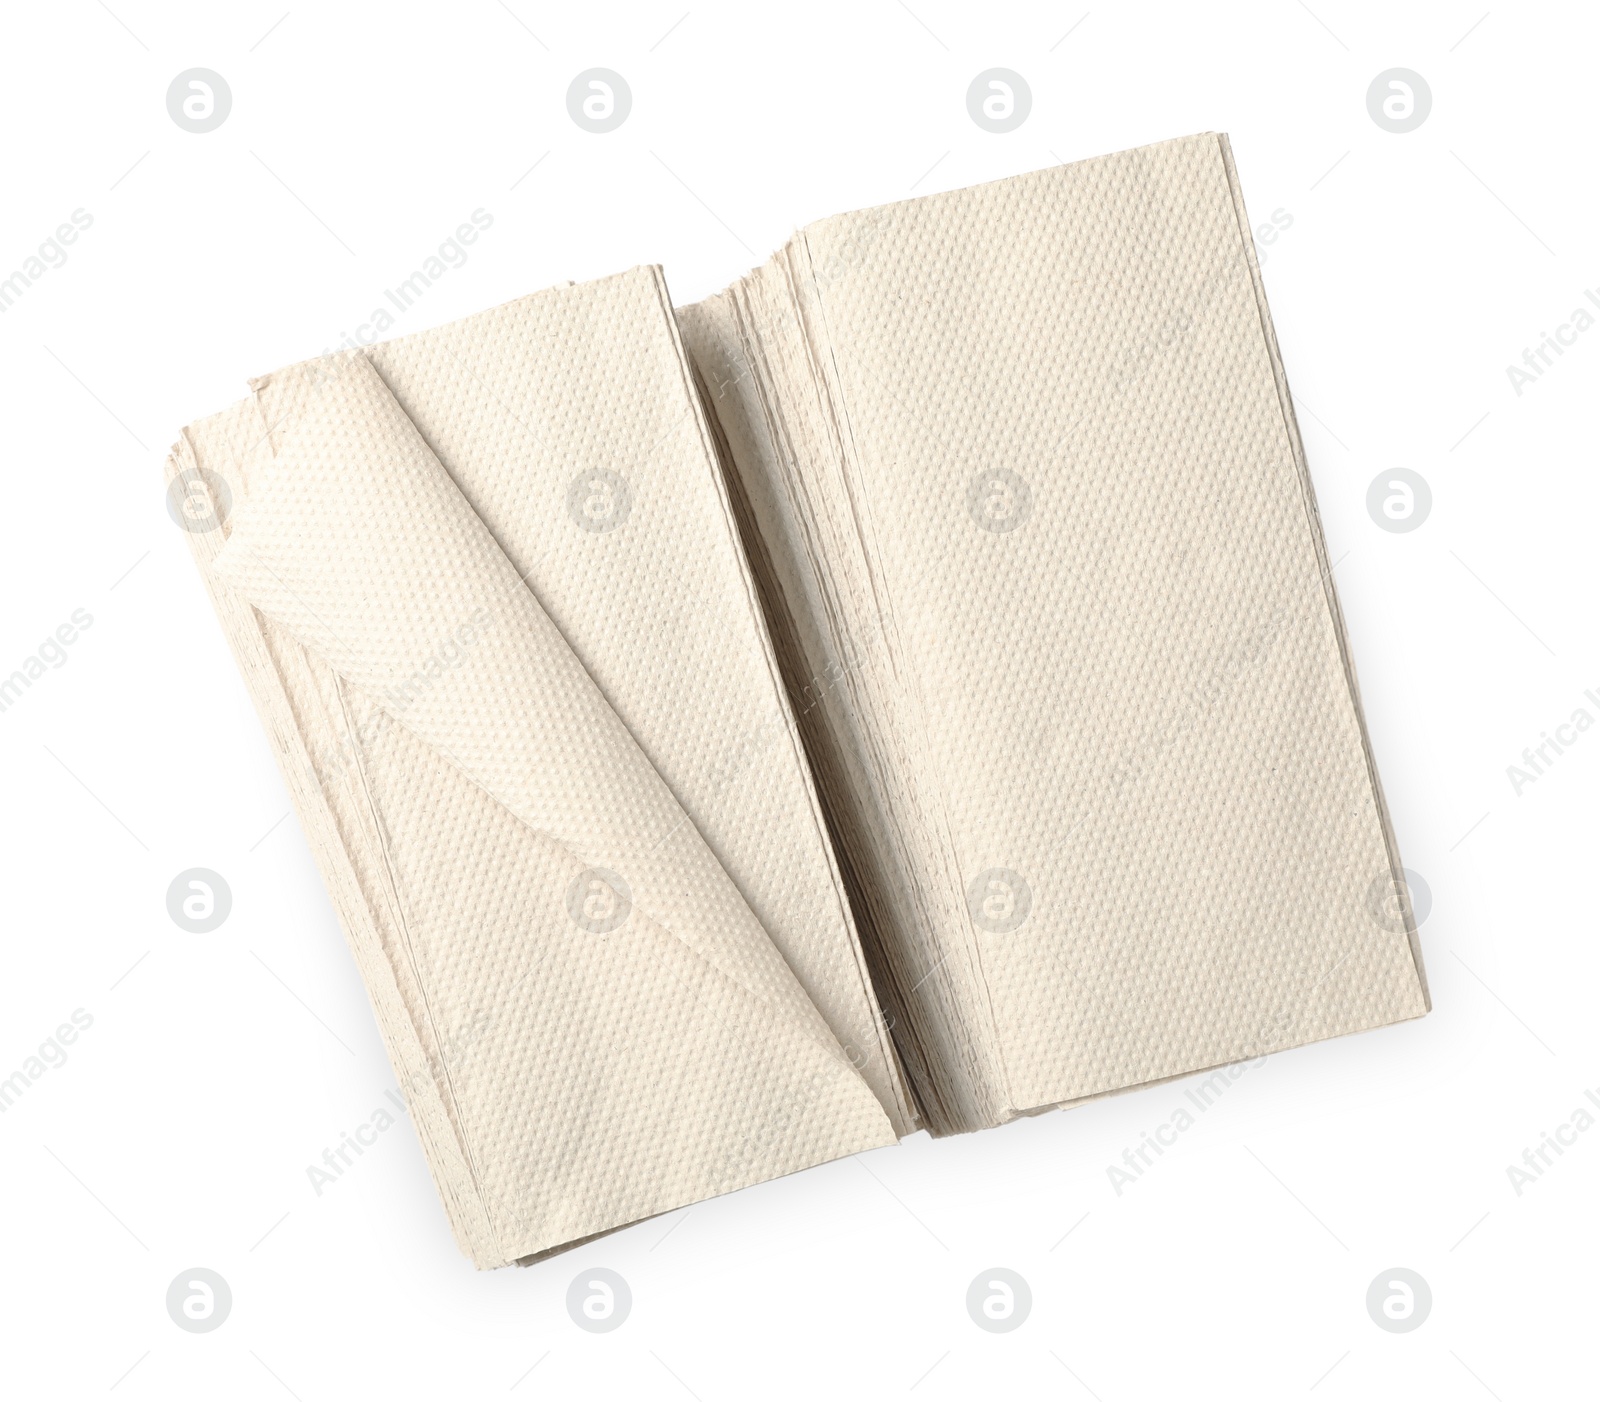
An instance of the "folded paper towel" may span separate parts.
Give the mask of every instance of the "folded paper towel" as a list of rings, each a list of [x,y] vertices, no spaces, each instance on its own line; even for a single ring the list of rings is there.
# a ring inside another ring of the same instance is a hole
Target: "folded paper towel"
[[[1420,953],[1370,752],[1298,435],[1225,138],[1209,134],[820,222],[723,295],[673,313],[658,268],[539,293],[448,326],[288,368],[252,383],[253,397],[184,431],[167,466],[202,572],[270,735],[358,962],[459,1241],[480,1267],[530,1259],[693,1201],[928,1129],[952,1132],[1425,1012]]]

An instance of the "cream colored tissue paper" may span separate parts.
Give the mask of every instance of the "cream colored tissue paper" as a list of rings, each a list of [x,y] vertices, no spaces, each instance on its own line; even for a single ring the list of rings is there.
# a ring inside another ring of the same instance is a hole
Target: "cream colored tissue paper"
[[[247,403],[187,430],[172,459],[179,491],[228,497],[219,528],[191,535],[336,897],[463,1245],[482,1266],[523,1258],[706,1196],[889,1141],[911,1118],[867,980],[656,271],[647,270],[536,295],[447,328],[266,376]]]
[[[249,399],[185,429],[168,462],[169,487],[350,942],[457,1239],[479,1267],[527,1261],[655,1214],[927,1129],[941,1135],[1424,1013],[1428,1004],[1416,934],[1367,738],[1313,494],[1225,137],[1205,135],[819,222],[727,292],[674,314],[657,268],[538,293],[447,326],[303,363],[253,381]]]
[[[821,221],[740,284],[679,316],[741,494],[778,644],[796,674],[838,679],[805,726],[846,866],[879,898],[867,924],[892,972],[885,991],[906,1060],[935,1131],[974,1128],[1029,1111],[1422,1014],[1427,1000],[1401,870],[1370,754],[1316,508],[1226,139],[1211,133]]]

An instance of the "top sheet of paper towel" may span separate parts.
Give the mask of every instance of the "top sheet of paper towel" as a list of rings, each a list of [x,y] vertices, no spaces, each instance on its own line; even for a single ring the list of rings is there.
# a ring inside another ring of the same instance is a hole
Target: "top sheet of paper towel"
[[[952,1058],[967,1038],[979,1123],[1420,1014],[1426,999],[1404,909],[1393,910],[1394,851],[1367,746],[1310,486],[1225,139],[1209,134],[821,221],[730,293],[679,314],[780,578],[797,643],[814,671],[848,650],[873,660],[847,673],[837,721],[864,771],[894,755],[875,792],[870,772],[834,799],[866,830],[908,833],[898,858],[919,906],[884,937],[907,945],[931,930],[905,1000],[945,997],[954,1009],[922,1011]]]

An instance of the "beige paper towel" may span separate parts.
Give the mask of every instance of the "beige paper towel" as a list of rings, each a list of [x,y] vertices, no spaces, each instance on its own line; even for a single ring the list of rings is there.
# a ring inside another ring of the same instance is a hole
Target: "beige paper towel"
[[[1225,139],[1210,134],[819,222],[725,294],[672,314],[658,269],[538,293],[457,323],[263,376],[246,402],[186,429],[167,467],[209,589],[273,743],[355,955],[457,1237],[479,1266],[530,1259],[668,1209],[883,1143],[920,1125],[949,1133],[1425,1012],[1420,952],[1369,747],[1298,433]]]
[[[575,597],[563,634],[501,546],[518,522],[471,505],[365,354],[335,357],[267,377],[250,403],[188,430],[172,470],[219,472],[233,504],[221,528],[192,536],[289,772],[412,1099],[438,1108],[417,1117],[462,1241],[481,1265],[523,1258],[709,1195],[888,1141],[906,1117],[785,704],[778,688],[653,269],[581,289],[559,289],[429,335],[449,340],[437,358],[479,386],[505,370],[509,323],[542,354],[554,320],[589,331],[591,364],[566,362],[570,394],[510,399],[505,388],[484,388],[485,403],[518,424],[517,442],[496,439],[502,414],[478,413],[479,442],[451,442],[456,467],[497,453],[501,471],[577,543],[566,560],[547,542],[542,581]],[[678,761],[731,738],[752,748],[756,790],[687,772],[688,811],[645,744]],[[627,519],[598,534],[569,509],[569,483],[613,462],[636,479]],[[608,374],[633,381],[649,355],[679,367],[677,403],[620,397],[612,417],[594,411]],[[602,595],[601,622],[620,614],[655,626],[654,658],[583,624],[584,593]],[[694,576],[660,615],[661,583],[647,568],[666,543]],[[626,720],[591,675],[610,666],[649,703]],[[727,700],[695,713],[693,690],[715,687],[744,704],[744,715],[712,736]],[[760,921],[727,868],[738,863],[766,917]],[[724,834],[724,852],[711,850],[700,823]],[[575,633],[590,644],[587,667],[567,641]],[[581,552],[621,544],[608,565]],[[670,681],[676,705],[648,710]],[[686,654],[714,670],[683,676]]]
[[[821,221],[730,291],[679,314],[742,497],[778,644],[796,674],[837,675],[840,685],[805,728],[847,866],[878,899],[866,926],[883,952],[901,1048],[935,1130],[970,1129],[1021,1113],[1421,1014],[1427,1001],[1401,870],[1369,749],[1306,466],[1225,138],[1207,134]]]

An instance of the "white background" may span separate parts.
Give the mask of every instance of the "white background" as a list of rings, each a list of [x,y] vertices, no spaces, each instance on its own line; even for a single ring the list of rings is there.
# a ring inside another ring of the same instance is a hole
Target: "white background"
[[[94,223],[0,318],[5,437],[0,676],[82,608],[94,622],[1,718],[6,961],[0,988],[0,1078],[17,1070],[76,1008],[94,1025],[0,1117],[0,1190],[5,1205],[0,1392],[20,1398],[677,1397],[856,1397],[1277,1398],[1552,1397],[1593,1389],[1600,1126],[1517,1195],[1506,1171],[1600,1087],[1595,991],[1597,727],[1517,795],[1505,770],[1600,688],[1593,624],[1597,326],[1518,396],[1505,370],[1600,287],[1594,155],[1600,26],[1589,6],[1359,3],[960,5],[943,0],[719,6],[697,0],[606,7],[470,0],[439,7],[66,1],[7,9],[1,278],[80,208]],[[1105,1170],[1184,1103],[1174,1084],[938,1144],[924,1138],[678,1212],[533,1268],[476,1274],[457,1253],[408,1122],[395,1127],[319,1198],[304,1171],[394,1085],[364,995],[259,727],[160,490],[160,461],[179,426],[240,396],[245,378],[332,347],[479,207],[494,225],[395,327],[418,330],[553,283],[660,261],[680,302],[720,289],[812,218],[1210,128],[1230,132],[1253,224],[1290,217],[1264,267],[1402,852],[1433,892],[1422,940],[1436,1009],[1423,1021],[1280,1055],[1252,1069],[1120,1197]],[[168,1281],[198,1264],[231,1283],[232,1316],[212,1334],[183,1333],[165,1312]],[[634,1310],[615,1333],[582,1333],[565,1313],[568,1282],[593,1265],[627,1278]],[[969,1280],[1002,1265],[1031,1283],[1032,1317],[1007,1335],[976,1329],[963,1305]],[[190,866],[223,873],[235,907],[215,934],[186,934],[166,914],[167,885]],[[1015,133],[988,135],[967,117],[967,83],[995,65],[1026,76],[1034,109]],[[623,127],[596,137],[567,118],[567,83],[595,65],[623,73],[634,97]],[[1414,1333],[1384,1333],[1366,1314],[1368,1282],[1399,1265],[1430,1282],[1433,1313]],[[1367,484],[1396,466],[1422,473],[1435,501],[1420,530],[1386,534],[1366,515]],[[200,65],[227,78],[234,108],[211,134],[181,131],[164,105],[174,75]],[[1391,135],[1368,118],[1366,87],[1391,66],[1423,74],[1434,106],[1418,131]]]

